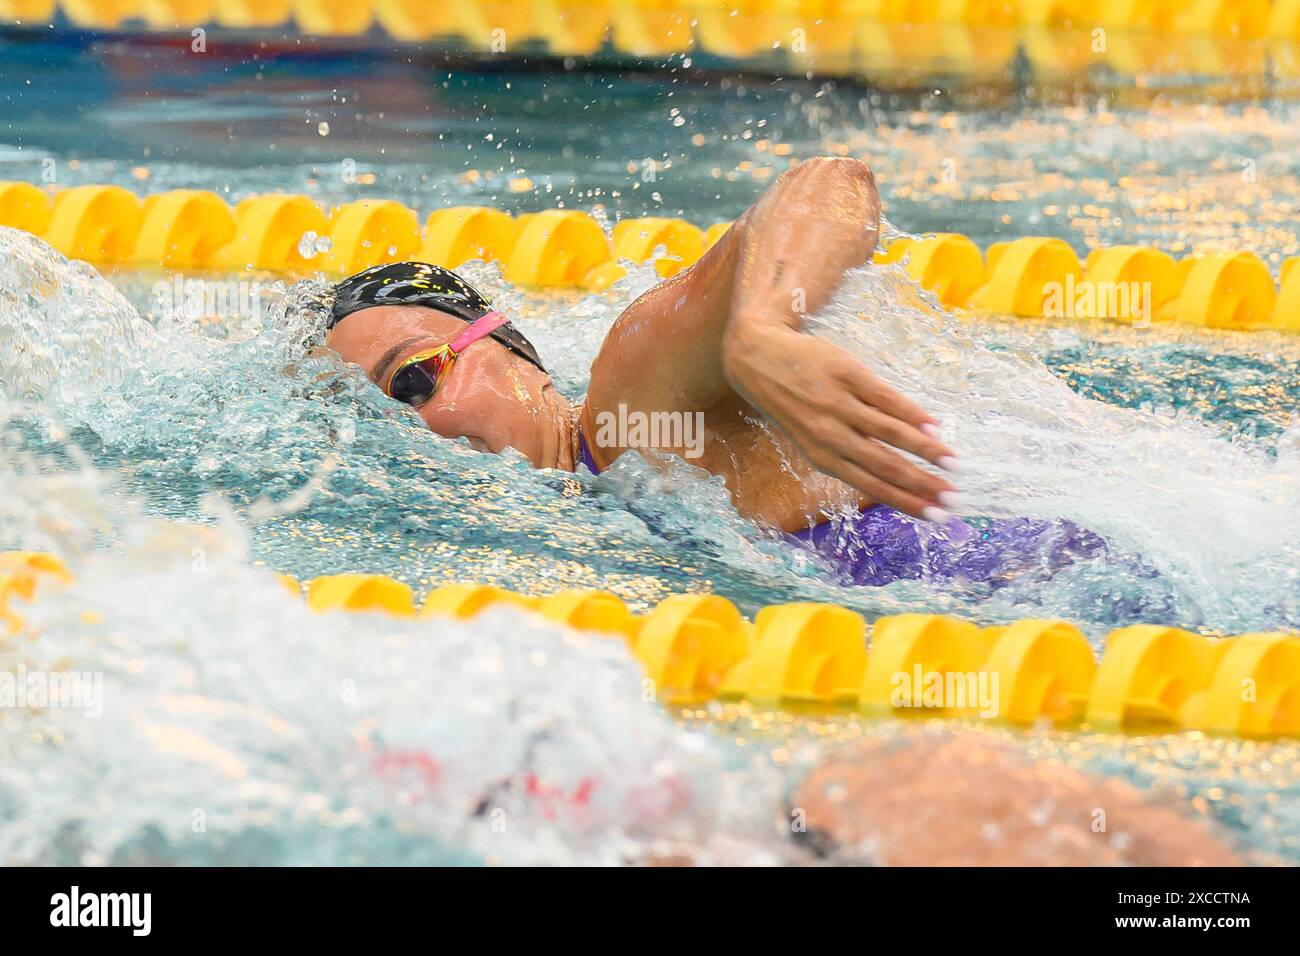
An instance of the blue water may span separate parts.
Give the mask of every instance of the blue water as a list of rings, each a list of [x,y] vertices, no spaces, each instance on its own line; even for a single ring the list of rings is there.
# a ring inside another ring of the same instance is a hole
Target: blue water
[[[450,580],[485,581],[528,592],[601,586],[643,610],[670,592],[715,590],[751,613],[766,603],[833,599],[869,614],[937,609],[992,623],[1027,616],[1068,616],[1098,641],[1113,626],[1150,620],[1224,633],[1300,626],[1300,434],[1295,425],[1300,342],[1282,335],[960,320],[921,303],[895,269],[858,274],[817,324],[935,412],[965,455],[970,515],[1066,516],[1106,536],[1112,552],[1051,579],[1002,589],[908,581],[880,589],[841,588],[823,568],[733,512],[721,487],[683,466],[665,475],[631,455],[598,478],[549,473],[438,438],[331,355],[303,355],[309,330],[289,308],[305,291],[271,281],[264,312],[205,323],[159,310],[152,289],[171,275],[118,269],[105,280],[12,233],[0,233],[0,380],[3,388],[0,546],[55,549],[79,568],[75,598],[36,612],[42,640],[9,653],[103,670],[118,706],[101,722],[40,714],[28,734],[2,734],[9,825],[0,827],[0,858],[22,861],[54,846],[66,859],[232,861],[614,860],[621,844],[661,831],[625,809],[669,777],[691,783],[680,839],[699,844],[718,831],[776,858],[787,851],[770,828],[793,771],[761,757],[772,738],[814,741],[825,732],[797,724],[754,732],[759,748],[732,750],[707,728],[734,719],[717,713],[675,722],[631,692],[638,671],[624,652],[502,618],[460,626],[314,617],[292,601],[263,569],[305,577],[348,570],[392,574],[420,590]],[[1194,106],[1158,99],[1139,109],[1015,101],[956,109],[931,92],[881,94],[802,80],[688,83],[646,75],[432,72],[389,60],[221,60],[179,71],[175,52],[108,45],[0,49],[0,177],[39,182],[50,159],[58,185],[117,181],[143,192],[182,186],[215,189],[233,200],[269,188],[303,191],[324,203],[371,195],[399,198],[424,212],[450,202],[480,202],[520,210],[572,205],[605,215],[682,214],[702,223],[736,216],[790,158],[840,150],[870,160],[893,222],[903,230],[961,229],[983,243],[1028,232],[1062,235],[1074,243],[1235,241],[1275,262],[1295,252],[1296,109],[1288,102]],[[1168,743],[1050,734],[1019,737],[1027,747],[1188,794],[1256,847],[1300,859],[1295,747],[1185,742],[1172,760]],[[466,269],[535,341],[565,394],[580,397],[605,329],[654,275],[641,269],[606,296],[525,293],[481,263]],[[545,770],[566,788],[608,765],[626,766],[627,790],[592,830],[538,830],[493,843],[465,807],[496,779]],[[361,737],[420,742],[459,767],[452,794],[427,811],[374,787]],[[44,753],[64,797],[39,811],[33,767]],[[191,813],[203,806],[219,841],[192,840]],[[86,804],[76,797],[100,775],[117,798]],[[338,175],[346,158],[375,180],[357,187]],[[1256,181],[1245,189],[1237,156],[1255,159]],[[644,158],[663,164],[653,184],[640,181]],[[755,788],[771,798],[752,807],[733,795]],[[341,706],[337,688],[351,680],[361,696]],[[838,732],[872,732],[850,720]]]

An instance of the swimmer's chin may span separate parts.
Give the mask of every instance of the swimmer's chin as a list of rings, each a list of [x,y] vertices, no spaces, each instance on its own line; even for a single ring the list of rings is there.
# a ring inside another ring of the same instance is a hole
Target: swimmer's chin
[[[521,449],[509,444],[494,445],[479,436],[465,435],[464,438],[472,449],[478,452],[499,456],[517,456],[535,468],[543,467],[535,458]]]
[[[536,462],[532,462],[529,455],[509,444],[495,444],[480,436],[468,434],[462,434],[453,437],[464,441],[476,452],[493,455],[517,454],[536,466]]]

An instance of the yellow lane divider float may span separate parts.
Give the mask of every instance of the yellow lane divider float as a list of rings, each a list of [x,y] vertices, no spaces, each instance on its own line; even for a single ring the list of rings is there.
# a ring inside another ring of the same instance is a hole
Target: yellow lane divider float
[[[1097,5],[1071,0],[797,0],[592,0],[581,4],[557,5],[547,0],[465,0],[451,5],[425,0],[0,0],[0,19],[38,25],[51,23],[60,11],[74,27],[115,31],[136,24],[155,31],[214,25],[239,29],[279,27],[294,21],[303,35],[329,37],[361,36],[378,24],[394,39],[408,42],[455,36],[472,46],[489,47],[494,30],[505,30],[512,43],[543,39],[563,53],[591,53],[609,35],[618,49],[641,55],[661,55],[697,47],[724,56],[743,57],[769,52],[775,44],[789,45],[793,55],[806,55],[808,44],[837,51],[850,44],[868,42],[855,28],[865,26],[1008,26],[1101,28],[1189,36],[1294,38],[1299,31],[1300,10],[1294,0],[1106,0]],[[806,33],[797,44],[790,35],[796,28]]]
[[[10,603],[14,597],[28,602],[35,598],[41,584],[65,584],[71,582],[72,577],[63,563],[55,556],[40,552],[22,551],[0,552],[0,637],[20,631],[24,620],[11,608]]]
[[[869,625],[862,615],[838,605],[803,602],[764,607],[750,623],[728,599],[710,593],[667,596],[646,615],[634,615],[621,599],[605,591],[564,591],[544,596],[526,596],[493,586],[455,583],[435,587],[419,603],[408,585],[380,574],[338,574],[314,578],[304,588],[289,575],[277,575],[284,587],[319,613],[370,612],[411,619],[470,618],[492,608],[513,607],[568,626],[626,641],[664,702],[689,705],[711,700],[747,700],[758,708],[851,709],[874,715],[993,719],[1020,726],[1044,724],[1114,731],[1159,733],[1185,730],[1256,739],[1300,736],[1300,636],[1284,633],[1256,633],[1216,640],[1175,628],[1139,624],[1114,630],[1107,638],[1099,662],[1081,631],[1067,621],[1032,618],[986,629],[952,617],[917,613],[881,617]],[[24,626],[12,603],[37,599],[44,588],[73,580],[65,566],[54,556],[36,552],[0,552],[0,622],[11,635]]]
[[[430,590],[418,612],[410,587],[381,575],[345,574],[316,578],[307,585],[307,601],[316,611],[372,611],[404,616],[469,618],[494,606],[514,606],[581,630],[604,632],[627,641],[666,702],[688,704],[714,699],[746,699],[758,706],[839,705],[887,716],[985,717],[1023,726],[1042,722],[1120,731],[1168,732],[1181,729],[1252,738],[1300,736],[1300,635],[1261,632],[1216,640],[1179,629],[1146,625],[1127,626],[1110,633],[1099,663],[1082,632],[1064,620],[1029,619],[987,629],[941,614],[904,614],[879,618],[869,627],[862,615],[834,604],[796,603],[764,607],[750,623],[727,598],[704,593],[665,597],[648,615],[637,617],[613,593],[575,590],[536,598],[485,585],[448,584]]]
[[[886,87],[897,77],[909,86],[928,73],[1006,85],[1009,68],[1024,56],[1040,79],[1079,74],[1103,66],[1124,75],[1152,74],[1173,78],[1300,76],[1300,0],[1109,0],[1086,6],[1078,0],[685,0],[459,0],[454,4],[423,0],[61,0],[0,0],[0,26],[21,26],[35,33],[65,21],[78,30],[172,32],[178,42],[191,42],[194,30],[272,30],[279,40],[289,28],[305,39],[327,38],[333,46],[349,36],[369,45],[380,28],[397,43],[440,43],[488,57],[508,56],[541,46],[552,58],[599,55],[607,47],[635,57],[707,54],[748,60],[749,65],[779,73],[804,72],[861,77]]]
[[[717,223],[704,230],[679,218],[651,217],[621,220],[609,235],[588,213],[558,209],[515,216],[488,207],[460,206],[432,211],[422,223],[416,211],[392,200],[364,199],[325,210],[303,195],[269,194],[245,198],[233,209],[214,192],[180,189],[140,199],[122,186],[86,185],[49,192],[25,182],[0,182],[0,224],[33,232],[68,256],[105,264],[306,274],[317,272],[340,277],[379,263],[417,258],[454,268],[471,259],[498,262],[511,283],[530,288],[575,288],[601,292],[626,275],[622,262],[649,263],[665,278],[694,263],[726,233],[730,223]],[[1082,262],[1069,244],[1058,238],[1028,237],[993,244],[983,252],[965,235],[942,234],[897,238],[875,255],[878,263],[899,265],[945,307],[977,314],[1038,318],[1101,319],[1130,323],[1169,321],[1216,329],[1300,331],[1300,256],[1283,261],[1277,285],[1266,263],[1252,252],[1205,250],[1176,260],[1159,250],[1130,244],[1092,250]]]

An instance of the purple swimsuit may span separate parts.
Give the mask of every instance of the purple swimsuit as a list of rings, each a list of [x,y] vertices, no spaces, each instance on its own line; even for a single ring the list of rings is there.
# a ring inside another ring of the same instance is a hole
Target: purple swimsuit
[[[877,586],[900,580],[925,580],[959,581],[1000,586],[1021,575],[1037,572],[1046,578],[1077,560],[1105,552],[1105,543],[1100,537],[1066,520],[1019,518],[975,519],[972,524],[958,518],[941,525],[918,522],[887,506],[873,505],[853,515],[837,516],[826,522],[787,536],[805,545],[839,569],[846,583]]]
[[[1047,577],[1077,560],[1105,552],[1103,539],[1065,519],[1048,520],[1027,518],[980,519],[974,524],[956,518],[944,525],[919,522],[885,505],[873,505],[855,514],[836,516],[821,524],[786,535],[789,540],[809,549],[838,569],[844,583],[876,587],[900,580],[962,581],[1000,586],[1015,577],[1036,571]],[[580,435],[580,459],[594,475],[600,473],[584,436]]]
[[[598,475],[600,471],[591,452],[583,429],[579,426],[580,454],[580,462],[586,466],[593,475]]]

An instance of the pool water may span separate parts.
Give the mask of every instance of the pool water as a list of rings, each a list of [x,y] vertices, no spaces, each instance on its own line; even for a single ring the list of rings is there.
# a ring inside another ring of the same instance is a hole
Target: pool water
[[[640,859],[668,844],[702,847],[709,861],[797,859],[785,832],[785,792],[828,742],[880,731],[852,716],[781,718],[725,707],[672,716],[642,697],[638,668],[622,647],[497,613],[461,625],[313,615],[279,588],[268,568],[304,578],[341,571],[385,572],[422,590],[447,581],[483,581],[526,592],[605,587],[641,611],[669,593],[709,589],[745,610],[791,600],[837,601],[869,615],[927,609],[993,623],[1029,616],[1066,616],[1098,642],[1114,626],[1155,621],[1221,634],[1300,627],[1300,338],[1277,334],[968,319],[943,313],[893,267],[856,273],[814,324],[932,411],[961,452],[969,515],[1067,517],[1107,538],[1108,555],[1004,587],[911,581],[873,589],[843,587],[827,569],[735,514],[720,484],[681,464],[664,471],[628,455],[599,477],[550,473],[438,438],[330,355],[304,352],[312,331],[292,307],[309,289],[268,276],[264,309],[214,324],[159,309],[153,288],[171,275],[70,264],[27,236],[0,229],[0,545],[66,554],[79,576],[68,596],[30,609],[35,641],[0,645],[10,669],[66,666],[105,674],[105,716],[7,711],[0,741],[0,860],[280,862],[585,861]],[[1210,242],[1255,250],[1273,264],[1296,252],[1297,107],[1290,100],[1196,105],[1158,97],[1136,109],[1087,100],[964,105],[955,90],[876,91],[804,80],[732,81],[578,71],[442,72],[393,60],[338,57],[181,63],[169,48],[16,45],[0,50],[0,180],[121,183],[142,192],[195,186],[237,199],[271,189],[305,192],[324,204],[371,196],[399,199],[421,211],[467,201],[520,211],[567,205],[614,217],[679,214],[702,224],[734,218],[791,159],[830,152],[869,159],[896,229],[964,231],[980,244],[1035,232],[1086,245],[1151,242],[1176,251]],[[1300,860],[1300,779],[1295,745],[991,730],[1029,749],[1184,794],[1259,852]],[[566,394],[579,397],[606,328],[655,275],[639,268],[605,295],[528,293],[480,262],[464,269],[529,334]],[[580,814],[563,797],[595,787]]]

